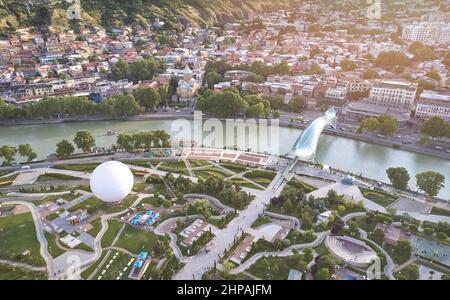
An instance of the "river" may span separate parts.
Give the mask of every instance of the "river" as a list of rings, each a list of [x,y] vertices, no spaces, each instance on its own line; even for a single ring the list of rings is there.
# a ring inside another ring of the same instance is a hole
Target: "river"
[[[409,172],[412,178],[410,186],[415,187],[415,174],[425,171],[433,170],[444,174],[446,178],[446,186],[440,191],[439,198],[450,199],[450,160],[435,157],[349,139],[330,135],[323,135],[320,139],[317,156],[320,162],[336,168],[362,174],[367,177],[376,179],[381,181],[388,182],[385,170],[390,167],[405,167]],[[56,143],[62,139],[72,140],[76,132],[83,129],[91,131],[96,138],[97,146],[110,147],[116,140],[116,136],[106,136],[106,130],[111,129],[119,133],[124,132],[133,132],[141,130],[152,130],[163,129],[173,133],[171,129],[173,121],[169,120],[151,120],[147,121],[104,121],[49,124],[36,125],[0,126],[0,146],[8,144],[17,145],[24,143],[30,143],[38,154],[38,158],[42,159],[55,151]],[[301,129],[287,128],[279,128],[279,153],[287,153],[301,132]],[[261,151],[267,150],[261,147]],[[252,134],[251,138],[255,138]]]

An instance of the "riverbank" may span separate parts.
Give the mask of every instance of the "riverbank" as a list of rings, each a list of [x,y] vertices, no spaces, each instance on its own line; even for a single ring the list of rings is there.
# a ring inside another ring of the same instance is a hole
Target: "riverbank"
[[[349,132],[340,132],[335,130],[325,129],[324,134],[336,136],[364,142],[377,145],[385,146],[394,149],[402,150],[420,154],[433,156],[439,158],[446,159],[450,159],[450,153],[442,152],[436,150],[419,148],[414,144],[410,144],[410,146],[403,144],[399,144],[387,141],[387,139],[376,139],[358,134],[356,134]],[[280,126],[299,129],[303,129],[308,125],[301,125],[297,123],[284,122],[280,122]]]
[[[180,118],[189,119],[193,119],[193,114],[189,113],[148,113],[122,118],[114,118],[102,116],[81,116],[65,118],[46,119],[30,120],[0,120],[0,126],[13,126],[36,125],[40,125],[53,124],[85,122],[106,121],[137,121],[160,120],[174,120]]]
[[[178,112],[163,113],[159,112],[157,113],[148,113],[132,116],[125,118],[110,118],[102,116],[91,116],[44,120],[26,120],[0,121],[0,126],[40,125],[52,124],[71,123],[106,121],[121,121],[125,122],[130,121],[172,120],[181,119],[193,120],[195,115],[191,112]],[[379,145],[401,150],[408,151],[414,153],[427,155],[443,159],[450,159],[450,153],[422,147],[415,144],[409,144],[395,143],[386,139],[368,137],[363,135],[350,132],[343,132],[327,129],[323,132],[328,135],[336,136],[364,142],[372,144]],[[280,120],[280,126],[283,127],[299,129],[304,129],[307,125],[304,124]],[[219,119],[224,121],[227,119]]]

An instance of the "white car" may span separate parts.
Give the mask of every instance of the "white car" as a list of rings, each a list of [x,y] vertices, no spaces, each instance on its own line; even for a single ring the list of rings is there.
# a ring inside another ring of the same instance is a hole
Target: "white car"
[[[23,166],[22,165],[21,170],[30,170],[30,166]]]

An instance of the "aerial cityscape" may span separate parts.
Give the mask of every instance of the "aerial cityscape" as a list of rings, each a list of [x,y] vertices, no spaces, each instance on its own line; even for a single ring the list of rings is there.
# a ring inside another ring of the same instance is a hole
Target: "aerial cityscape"
[[[163,1],[70,0],[56,1],[0,0],[0,280],[400,280],[450,280],[450,0],[217,0]],[[271,293],[262,286],[253,286],[252,294]],[[180,293],[195,293],[186,286]]]

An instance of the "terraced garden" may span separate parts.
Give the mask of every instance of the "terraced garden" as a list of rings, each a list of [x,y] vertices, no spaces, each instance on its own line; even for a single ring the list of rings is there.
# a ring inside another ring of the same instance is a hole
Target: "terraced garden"
[[[245,187],[254,189],[259,190],[263,190],[260,187],[244,179],[237,177],[230,179],[231,182],[237,184],[239,184],[241,187]]]
[[[162,171],[180,174],[188,176],[189,174],[185,164],[184,161],[180,160],[181,161],[169,161],[165,162],[158,167],[157,169]]]
[[[68,165],[70,164],[64,165],[59,165],[53,166],[53,168],[58,169],[67,170],[78,171],[85,172],[83,171],[90,172],[91,172],[100,164],[96,163],[91,163],[89,164],[78,164]]]
[[[306,194],[312,192],[316,190],[316,188],[308,184],[294,178],[287,183],[287,185],[288,185],[295,188],[302,188]]]
[[[39,182],[47,182],[52,181],[65,180],[69,181],[74,180],[80,180],[81,178],[63,174],[53,173],[45,173],[47,174],[40,175],[36,181]]]
[[[201,169],[194,170],[196,177],[206,180],[209,177],[213,177],[219,179],[223,179],[227,177],[232,176],[232,174],[225,171],[219,168],[214,166],[210,166],[210,167],[201,168]]]
[[[276,173],[269,171],[257,170],[255,170],[245,174],[244,177],[253,181],[261,185],[261,186],[268,187],[276,175]]]
[[[364,196],[365,197],[370,200],[384,207],[388,206],[398,199],[398,197],[392,195],[384,192],[383,191],[373,190],[363,188],[359,187],[360,190]]]
[[[15,174],[1,178],[0,179],[0,187],[7,186],[11,185],[15,180],[17,178],[18,174]]]

